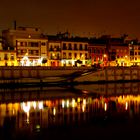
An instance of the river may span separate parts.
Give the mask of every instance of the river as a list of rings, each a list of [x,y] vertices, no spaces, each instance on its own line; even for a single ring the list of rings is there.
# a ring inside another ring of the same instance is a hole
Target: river
[[[140,125],[140,83],[136,82],[131,83],[123,83],[101,84],[96,84],[78,85],[72,88],[70,87],[36,87],[12,88],[0,88],[0,133],[1,139],[45,139],[50,140],[57,139],[68,140],[75,139],[79,140],[80,139],[124,139],[131,138],[135,139],[139,135]]]

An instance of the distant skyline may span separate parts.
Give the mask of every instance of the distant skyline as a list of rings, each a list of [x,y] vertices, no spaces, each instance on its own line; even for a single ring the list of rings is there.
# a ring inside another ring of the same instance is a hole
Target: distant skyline
[[[0,7],[0,30],[6,29],[14,27],[14,20],[18,21],[17,22],[17,26],[37,27],[41,29],[43,33],[51,34],[55,34],[60,31],[63,32],[68,30],[71,34],[75,35],[88,36],[99,36],[105,34],[109,34],[114,36],[118,36],[123,34],[127,34],[135,38],[136,37],[140,38],[140,14],[139,16],[140,7],[139,9],[140,1],[138,0],[81,0],[11,0],[13,1],[5,0],[1,0]]]

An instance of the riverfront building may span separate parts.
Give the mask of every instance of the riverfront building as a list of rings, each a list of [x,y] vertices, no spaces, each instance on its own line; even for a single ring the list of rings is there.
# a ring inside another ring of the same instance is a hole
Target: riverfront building
[[[55,36],[47,36],[48,40],[48,44],[47,59],[47,65],[50,66],[61,66],[61,41]]]
[[[107,50],[107,46],[103,40],[99,39],[93,39],[95,40],[91,40],[88,46],[90,61],[91,59],[91,64],[94,65],[99,64],[103,66],[108,66],[108,59]]]
[[[88,50],[87,45],[88,47],[88,41],[82,38],[66,38],[68,39],[63,39],[61,43],[62,47],[62,51],[61,52],[62,56],[61,58],[62,66],[76,66],[87,65],[88,63],[88,58],[89,60],[88,54]]]
[[[16,66],[17,64],[16,53],[16,49],[8,44],[6,43],[4,39],[1,39],[0,42],[0,66],[5,66],[9,65],[12,66]]]
[[[140,65],[140,44],[138,44],[133,42],[129,44],[130,56],[130,62],[131,64],[129,65]]]
[[[131,43],[133,41],[128,41],[123,37],[113,37],[106,35],[102,36],[99,38],[92,38],[74,37],[69,34],[69,32],[61,33],[54,35],[44,35],[39,28],[25,27],[16,27],[15,25],[14,29],[10,29],[2,31],[2,38],[0,48],[0,66],[90,66],[95,64],[99,64],[101,66],[123,66],[140,65],[140,46],[139,42]]]
[[[43,38],[41,31],[37,28],[17,27],[19,28],[13,29],[4,30],[2,33],[3,37],[9,45],[10,46],[12,46],[16,52],[16,57],[18,64],[16,65],[20,65],[25,66],[31,65],[35,66],[40,64],[40,62],[39,61],[43,60],[42,59],[47,57],[47,38]]]

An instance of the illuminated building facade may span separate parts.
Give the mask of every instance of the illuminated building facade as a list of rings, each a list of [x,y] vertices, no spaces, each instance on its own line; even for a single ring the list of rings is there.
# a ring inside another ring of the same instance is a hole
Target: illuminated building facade
[[[108,61],[108,55],[106,53],[106,45],[104,44],[89,44],[88,49],[89,49],[89,53],[91,61],[92,66],[93,65],[98,64],[100,64],[100,66],[107,66],[108,64],[107,65]]]
[[[48,53],[47,51],[48,60],[47,64],[50,66],[61,66],[61,42],[62,41],[58,40],[57,36],[47,36],[48,40],[48,46],[47,44],[48,48]]]
[[[131,43],[129,44],[130,56],[130,65],[136,65],[140,66],[140,44],[139,43],[135,44]]]
[[[47,41],[49,41],[45,38],[43,38],[42,34],[40,30],[41,29],[35,28],[19,27],[15,29],[5,30],[2,33],[2,34],[6,41],[8,42],[9,46],[13,46],[16,51],[16,56],[18,63],[18,65],[27,66],[31,66],[42,65],[42,63],[40,62],[42,58],[45,58],[46,60],[47,54]]]
[[[112,60],[112,64],[110,63],[111,66],[129,66],[130,65],[129,62],[130,62],[129,59],[130,58],[129,55],[129,49],[127,44],[121,44],[117,45],[113,44],[115,45],[111,45],[109,51],[109,53],[112,55],[110,56],[113,61]]]
[[[0,66],[17,66],[16,51],[16,49],[14,47],[8,46],[3,45],[3,41],[1,39],[0,44]]]
[[[44,35],[39,28],[23,27],[16,27],[13,29],[3,30],[2,33],[3,41],[0,48],[1,55],[0,60],[0,66],[57,66],[90,66],[96,64],[100,64],[100,66],[130,66],[136,64],[140,65],[140,47],[139,43],[130,43],[131,41],[126,40],[122,37],[117,38],[105,35],[98,38],[90,38],[75,37],[71,36],[68,32],[64,33],[60,33],[56,35]]]
[[[87,65],[88,63],[88,58],[89,58],[88,54],[88,50],[87,45],[88,47],[88,42],[81,41],[83,40],[81,39],[82,40],[76,39],[70,39],[66,40],[62,40],[61,45],[62,46],[61,49],[62,47],[61,54],[61,62],[62,66],[78,66]]]
[[[108,66],[129,66],[129,48],[127,43],[125,43],[125,41],[124,37],[115,37],[107,36],[103,36],[99,39],[103,41],[101,42],[104,42],[106,46],[106,52],[108,60]]]

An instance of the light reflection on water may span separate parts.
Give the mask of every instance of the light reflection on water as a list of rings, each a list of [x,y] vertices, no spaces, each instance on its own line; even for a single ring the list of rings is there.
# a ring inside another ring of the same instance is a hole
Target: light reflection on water
[[[43,129],[49,130],[63,128],[79,127],[78,128],[86,126],[103,126],[117,124],[128,124],[134,121],[138,124],[140,124],[140,96],[138,93],[133,95],[129,93],[130,94],[107,94],[107,88],[105,94],[102,93],[98,95],[93,92],[88,92],[89,90],[84,88],[88,86],[81,86],[84,87],[80,93],[79,90],[70,91],[62,89],[44,90],[40,93],[34,91],[33,94],[30,89],[28,93],[18,93],[16,89],[17,94],[11,95],[10,91],[4,93],[9,95],[6,97],[2,94],[5,92],[1,92],[0,115],[0,128],[6,132],[6,133],[10,131],[16,133],[21,133],[22,131],[26,131],[29,133],[36,133],[36,132],[40,133]],[[96,85],[89,85],[92,91]],[[33,100],[35,95],[39,98],[34,100]],[[119,85],[112,85],[112,87],[116,87]],[[18,101],[21,97],[22,101]]]

